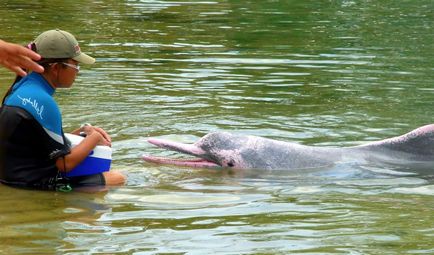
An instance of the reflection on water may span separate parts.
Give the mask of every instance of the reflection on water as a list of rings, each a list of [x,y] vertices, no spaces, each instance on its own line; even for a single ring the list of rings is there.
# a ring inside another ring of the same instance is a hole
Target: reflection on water
[[[211,250],[218,254],[376,254],[433,253],[433,182],[429,172],[419,176],[410,169],[406,171],[365,166],[339,165],[324,169],[290,171],[220,171],[158,166],[141,162],[140,155],[144,153],[172,156],[172,152],[158,150],[145,142],[148,137],[166,136],[174,141],[193,142],[208,132],[225,130],[311,145],[332,146],[349,146],[399,135],[432,121],[431,102],[434,98],[432,67],[433,37],[432,1],[390,1],[374,3],[370,1],[261,1],[251,2],[227,0],[211,1],[50,1],[49,5],[43,1],[19,1],[6,1],[0,6],[1,38],[25,44],[42,31],[56,27],[73,32],[80,40],[82,49],[98,59],[93,67],[83,66],[74,88],[57,92],[56,98],[61,105],[66,130],[87,122],[104,127],[113,136],[114,158],[113,166],[128,175],[128,185],[99,194],[34,192],[0,186],[0,252],[7,254],[25,253],[36,254],[142,253],[147,254],[169,253],[204,254]],[[4,92],[14,77],[0,68],[0,92]]]

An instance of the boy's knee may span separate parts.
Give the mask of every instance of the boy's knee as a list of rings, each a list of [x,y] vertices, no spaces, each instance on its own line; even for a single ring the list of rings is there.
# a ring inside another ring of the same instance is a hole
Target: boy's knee
[[[103,173],[105,180],[106,185],[123,185],[126,181],[126,177],[122,173],[115,171],[109,171]]]

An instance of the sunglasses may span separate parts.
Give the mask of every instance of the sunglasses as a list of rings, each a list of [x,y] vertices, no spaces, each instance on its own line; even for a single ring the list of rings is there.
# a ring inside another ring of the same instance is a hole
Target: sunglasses
[[[78,72],[80,71],[80,66],[68,63],[62,62],[60,63],[66,66],[70,67],[74,69]]]
[[[64,62],[56,62],[54,63],[47,64],[50,65],[50,66],[54,64],[59,63],[72,68],[76,70],[78,73],[80,70],[80,66]]]

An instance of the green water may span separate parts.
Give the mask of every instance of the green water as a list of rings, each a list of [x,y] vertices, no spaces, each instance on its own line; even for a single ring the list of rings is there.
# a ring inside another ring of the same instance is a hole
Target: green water
[[[26,1],[16,0],[0,2],[0,38],[25,45],[43,31],[54,28],[70,31],[78,37],[82,49],[98,59],[92,67],[83,67],[73,89],[57,91],[56,98],[62,110],[66,131],[86,122],[104,127],[112,135],[114,152],[113,167],[128,175],[128,184],[98,194],[37,192],[0,186],[0,253],[5,254],[434,254],[434,185],[430,173],[423,175],[391,169],[348,165],[305,171],[219,171],[160,166],[144,163],[139,157],[144,153],[173,157],[177,154],[152,147],[145,139],[152,137],[163,137],[184,142],[193,142],[208,132],[220,130],[256,135],[309,145],[348,146],[399,135],[433,121],[432,114],[434,95],[433,38],[434,4],[431,0],[363,1],[232,1],[228,0],[204,1]],[[0,93],[4,92],[14,77],[4,69],[0,69]]]

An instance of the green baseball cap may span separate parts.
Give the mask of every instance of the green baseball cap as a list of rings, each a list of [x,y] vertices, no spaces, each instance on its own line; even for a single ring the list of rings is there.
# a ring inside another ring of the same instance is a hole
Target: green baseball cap
[[[74,36],[70,33],[59,29],[55,29],[44,32],[37,37],[34,41],[36,48],[37,53],[41,55],[42,58],[70,58],[84,64],[91,64],[95,63],[95,59],[82,52],[77,41]]]

